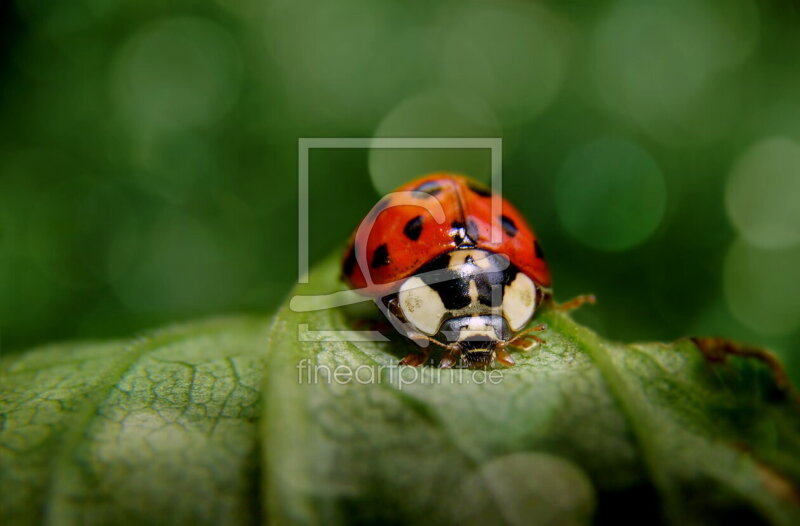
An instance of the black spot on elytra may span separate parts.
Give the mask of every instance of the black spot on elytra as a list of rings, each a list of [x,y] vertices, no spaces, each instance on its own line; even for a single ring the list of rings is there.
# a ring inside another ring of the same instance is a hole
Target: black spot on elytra
[[[542,259],[544,259],[544,253],[538,241],[539,240],[535,240],[534,245],[535,253],[537,258]]]
[[[429,181],[420,185],[413,190],[417,191],[422,192],[429,194],[430,196],[434,196],[441,192],[442,189],[440,184],[436,181]]]
[[[344,261],[343,266],[343,272],[345,276],[350,276],[354,269],[356,263],[355,242],[350,248]]]
[[[474,193],[482,197],[489,197],[492,195],[489,189],[477,184],[478,183],[469,182],[467,185],[469,189]]]
[[[422,232],[423,224],[422,226],[423,220],[422,216],[416,216],[407,222],[405,226],[403,231],[406,237],[414,241],[418,240]]]
[[[388,265],[390,261],[389,258],[388,246],[384,243],[379,246],[374,250],[371,264],[372,268],[377,268],[383,266]]]
[[[501,219],[501,225],[506,234],[510,237],[514,237],[517,233],[518,229],[516,225],[513,220],[503,214],[500,219]]]

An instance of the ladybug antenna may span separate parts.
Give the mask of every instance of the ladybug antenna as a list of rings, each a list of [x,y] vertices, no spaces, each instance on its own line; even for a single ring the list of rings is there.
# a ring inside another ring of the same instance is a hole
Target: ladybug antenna
[[[421,334],[420,336],[432,343],[446,349],[450,351],[455,351],[460,349],[457,343],[449,343],[445,344],[427,335]]]

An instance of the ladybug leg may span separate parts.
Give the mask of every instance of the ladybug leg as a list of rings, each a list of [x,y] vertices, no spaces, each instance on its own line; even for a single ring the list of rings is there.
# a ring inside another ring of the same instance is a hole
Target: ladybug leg
[[[537,346],[545,343],[545,340],[531,333],[534,332],[540,332],[546,330],[547,328],[546,324],[539,324],[529,328],[516,334],[514,337],[507,341],[503,347],[511,346],[519,348],[523,350],[530,350]]]
[[[547,342],[538,336],[527,334],[517,339],[513,345],[515,347],[525,351],[529,351]]]
[[[460,351],[459,347],[454,344],[444,344],[435,339],[423,334],[416,334],[410,338],[423,338],[434,344],[444,348],[449,351],[443,360],[439,367],[446,368],[452,367],[456,360],[455,359]],[[418,366],[423,365],[428,358],[430,353],[430,348],[429,348],[421,352],[412,352],[407,355],[401,360],[400,365]],[[445,361],[452,357],[452,363],[449,365],[441,365],[443,364],[450,363]]]
[[[586,295],[580,295],[574,298],[563,303],[557,303],[553,300],[553,305],[556,310],[563,311],[571,311],[576,309],[587,303],[590,304],[596,304],[596,297],[592,294],[588,294]]]
[[[496,360],[503,365],[508,367],[515,366],[516,362],[507,350],[503,348],[496,349]]]
[[[399,365],[404,365],[411,366],[415,367],[423,365],[427,360],[431,351],[427,350],[423,352],[412,352],[406,355],[399,363]]]
[[[446,369],[452,368],[456,364],[458,360],[459,354],[459,350],[456,348],[452,348],[445,355],[442,359],[439,364],[439,368]]]

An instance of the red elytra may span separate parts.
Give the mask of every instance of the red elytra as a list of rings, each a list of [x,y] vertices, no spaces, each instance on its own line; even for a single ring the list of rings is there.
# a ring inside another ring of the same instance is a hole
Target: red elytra
[[[443,173],[437,173],[424,176],[402,186],[379,201],[367,215],[352,237],[343,261],[343,278],[349,286],[368,296],[378,297],[396,292],[402,281],[411,276],[424,264],[439,255],[462,248],[477,248],[504,255],[539,286],[549,288],[552,282],[549,271],[534,233],[518,210],[505,199],[499,198],[498,217],[492,222],[492,208],[493,194],[483,185],[465,176]],[[496,230],[493,243],[492,227]]]

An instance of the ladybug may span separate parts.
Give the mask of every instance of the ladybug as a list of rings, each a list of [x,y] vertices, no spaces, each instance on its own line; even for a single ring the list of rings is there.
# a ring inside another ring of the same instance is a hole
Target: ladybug
[[[342,263],[342,280],[360,293],[371,297],[396,329],[425,350],[408,354],[401,365],[422,365],[428,358],[431,342],[447,350],[439,365],[442,369],[452,367],[461,359],[469,368],[489,368],[496,361],[511,367],[515,362],[507,350],[509,346],[529,348],[543,341],[532,333],[546,329],[544,324],[525,329],[541,303],[551,299],[551,277],[537,238],[522,216],[510,203],[481,184],[465,176],[443,173],[436,173],[419,178],[386,195],[371,209],[351,238]],[[571,308],[594,298],[587,296],[577,298],[562,307]]]

